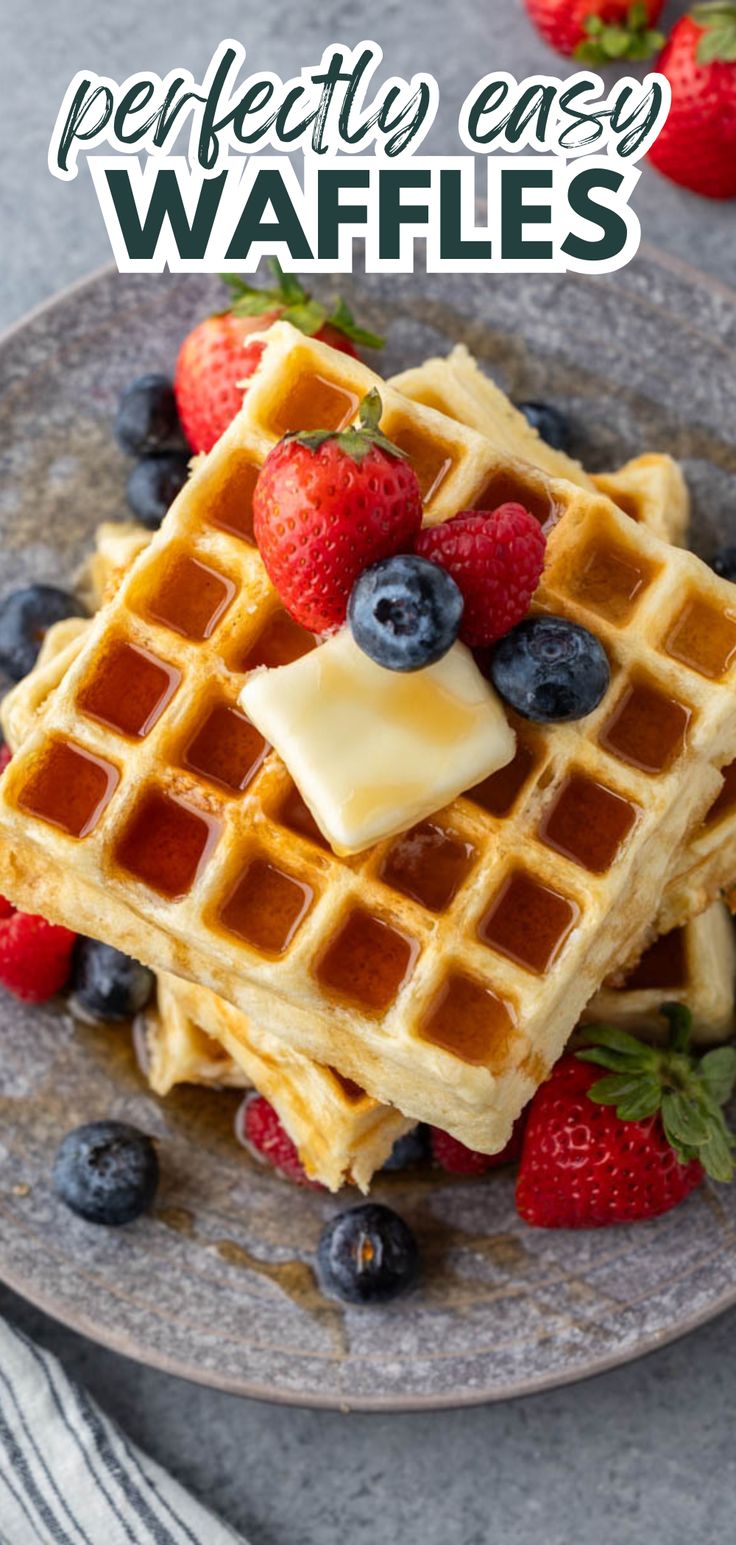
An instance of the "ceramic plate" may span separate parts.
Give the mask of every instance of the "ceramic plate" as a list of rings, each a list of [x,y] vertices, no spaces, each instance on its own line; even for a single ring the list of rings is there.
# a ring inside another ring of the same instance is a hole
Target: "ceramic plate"
[[[481,1182],[386,1176],[375,1195],[401,1210],[419,1235],[424,1261],[424,1282],[417,1293],[380,1312],[328,1305],[316,1288],[310,1265],[323,1221],[352,1199],[296,1190],[252,1165],[230,1136],[236,1097],[186,1088],[161,1103],[148,1094],[131,1056],[128,1031],[75,1028],[58,1006],[28,1009],[3,996],[0,1006],[0,1276],[57,1318],[146,1363],[231,1391],[303,1404],[384,1408],[453,1405],[509,1396],[570,1381],[629,1359],[697,1325],[736,1301],[736,1188],[703,1188],[678,1210],[653,1224],[611,1231],[547,1232],[528,1230],[514,1215],[512,1176],[502,1171]],[[516,398],[549,398],[567,410],[575,427],[576,450],[592,469],[612,466],[646,449],[668,450],[683,461],[695,500],[693,543],[703,553],[736,534],[736,406],[734,398],[736,296],[650,252],[617,277],[364,278],[342,287],[363,315],[387,334],[389,372],[464,340]],[[114,443],[110,426],[120,389],[143,370],[172,370],[178,343],[195,320],[221,302],[218,281],[191,276],[121,276],[107,271],[36,312],[0,343],[0,532],[3,591],[29,580],[71,580],[99,520],[125,517],[126,460]],[[72,1218],[52,1196],[48,1178],[56,1143],[70,1126],[103,1115],[131,1120],[161,1139],[163,1177],[155,1215],[121,1232],[96,1229]]]

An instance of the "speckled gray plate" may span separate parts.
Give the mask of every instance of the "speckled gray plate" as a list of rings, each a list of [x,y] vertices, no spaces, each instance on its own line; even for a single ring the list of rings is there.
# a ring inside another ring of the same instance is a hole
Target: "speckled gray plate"
[[[305,1404],[390,1408],[450,1405],[505,1397],[574,1380],[654,1348],[736,1302],[736,1190],[704,1188],[677,1211],[654,1224],[612,1231],[545,1233],[526,1229],[515,1216],[511,1175],[465,1184],[438,1177],[386,1178],[375,1190],[416,1228],[424,1258],[424,1283],[414,1295],[381,1312],[339,1308],[321,1299],[310,1267],[322,1222],[349,1199],[296,1190],[253,1166],[231,1138],[234,1097],[184,1089],[162,1104],[150,1096],[133,1064],[126,1031],[75,1029],[58,1008],[26,1009],[5,997],[0,1004],[0,1274],[12,1286],[76,1328],[142,1361],[232,1391]],[[550,397],[568,410],[576,427],[576,448],[591,467],[609,466],[645,449],[670,450],[684,462],[696,503],[694,543],[703,552],[736,533],[736,403],[734,397],[736,296],[648,252],[619,276],[595,280],[567,277],[360,280],[342,288],[388,336],[387,369],[394,370],[463,338],[516,397]],[[171,369],[180,337],[219,295],[217,281],[190,277],[122,277],[107,271],[36,313],[0,343],[0,525],[3,590],[23,580],[71,578],[99,520],[124,516],[125,463],[109,428],[119,390],[141,370]],[[96,1229],[71,1218],[51,1195],[48,1178],[56,1141],[72,1124],[105,1114],[132,1120],[160,1138],[163,1176],[155,1215],[119,1233]]]

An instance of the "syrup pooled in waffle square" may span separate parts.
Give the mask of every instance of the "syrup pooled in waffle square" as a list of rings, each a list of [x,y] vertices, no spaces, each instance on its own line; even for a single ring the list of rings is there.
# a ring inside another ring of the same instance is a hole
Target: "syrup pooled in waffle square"
[[[152,964],[210,986],[291,1045],[412,1116],[435,1122],[476,1148],[502,1147],[516,1115],[560,1051],[586,1000],[646,930],[671,853],[720,787],[717,765],[736,756],[733,687],[736,628],[731,589],[690,555],[666,548],[602,497],[504,460],[481,436],[403,399],[363,366],[277,324],[239,416],[182,492],[155,538],[100,616],[39,726],[0,784],[0,888],[23,905],[78,924]],[[415,831],[346,862],[327,849],[280,761],[268,752],[235,704],[248,669],[293,658],[316,643],[285,618],[252,544],[247,497],[266,451],[287,428],[345,422],[374,384],[385,398],[384,427],[415,459],[432,521],[465,507],[520,497],[549,530],[548,563],[539,605],[583,621],[603,638],[613,666],[611,688],[596,714],[577,724],[537,730],[521,726],[515,762]],[[649,732],[652,703],[657,709],[657,745]]]

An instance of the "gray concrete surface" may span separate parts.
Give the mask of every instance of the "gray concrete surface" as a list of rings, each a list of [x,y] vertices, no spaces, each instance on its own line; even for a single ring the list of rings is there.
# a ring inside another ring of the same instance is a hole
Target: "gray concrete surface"
[[[732,1537],[736,1463],[732,1433],[736,1414],[731,1337],[736,1330],[736,1314],[728,1315],[685,1341],[594,1382],[504,1406],[432,1416],[350,1417],[266,1407],[195,1388],[127,1362],[63,1329],[0,1289],[0,1310],[52,1349],[131,1435],[257,1545],[360,1545],[377,1537],[417,1545],[538,1545],[588,1545],[682,1545]],[[8,325],[43,298],[109,258],[107,240],[86,171],[71,186],[54,182],[46,171],[46,148],[52,121],[68,79],[82,64],[119,76],[141,66],[200,68],[223,35],[237,35],[249,45],[253,62],[287,73],[334,38],[354,44],[367,32],[382,43],[392,70],[430,69],[438,76],[445,101],[432,144],[452,146],[455,109],[472,82],[494,65],[521,73],[560,67],[534,36],[517,0],[445,1],[379,0],[358,18],[346,0],[324,0],[319,7],[192,0],[129,0],[123,7],[101,6],[98,0],[4,0],[0,95],[2,272],[0,278],[0,325]],[[734,207],[705,204],[646,171],[635,197],[647,239],[733,283]],[[686,7],[669,3],[665,21]]]

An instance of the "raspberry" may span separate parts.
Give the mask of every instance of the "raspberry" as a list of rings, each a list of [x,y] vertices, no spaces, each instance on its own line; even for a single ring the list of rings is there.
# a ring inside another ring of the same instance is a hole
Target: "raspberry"
[[[431,1128],[430,1136],[432,1156],[436,1164],[448,1173],[469,1176],[479,1176],[491,1169],[517,1160],[521,1154],[524,1120],[520,1117],[514,1125],[509,1141],[501,1151],[492,1155],[474,1151],[449,1134],[436,1127]]]
[[[9,747],[4,742],[0,742],[0,776],[12,759],[12,753]]]
[[[72,953],[77,935],[67,928],[51,924],[42,918],[17,912],[3,899],[0,908],[0,984],[23,1001],[41,1003],[52,997],[64,987],[70,974]]]
[[[308,1177],[294,1143],[284,1128],[273,1106],[262,1096],[255,1092],[249,1092],[237,1110],[235,1120],[235,1133],[238,1140],[258,1161],[272,1167],[280,1175],[298,1185],[321,1190],[319,1184]]]
[[[439,525],[422,530],[416,542],[415,552],[445,568],[461,590],[465,604],[459,637],[470,647],[489,646],[525,617],[542,572],[546,540],[538,522],[519,503],[505,503],[493,511],[466,511]]]

